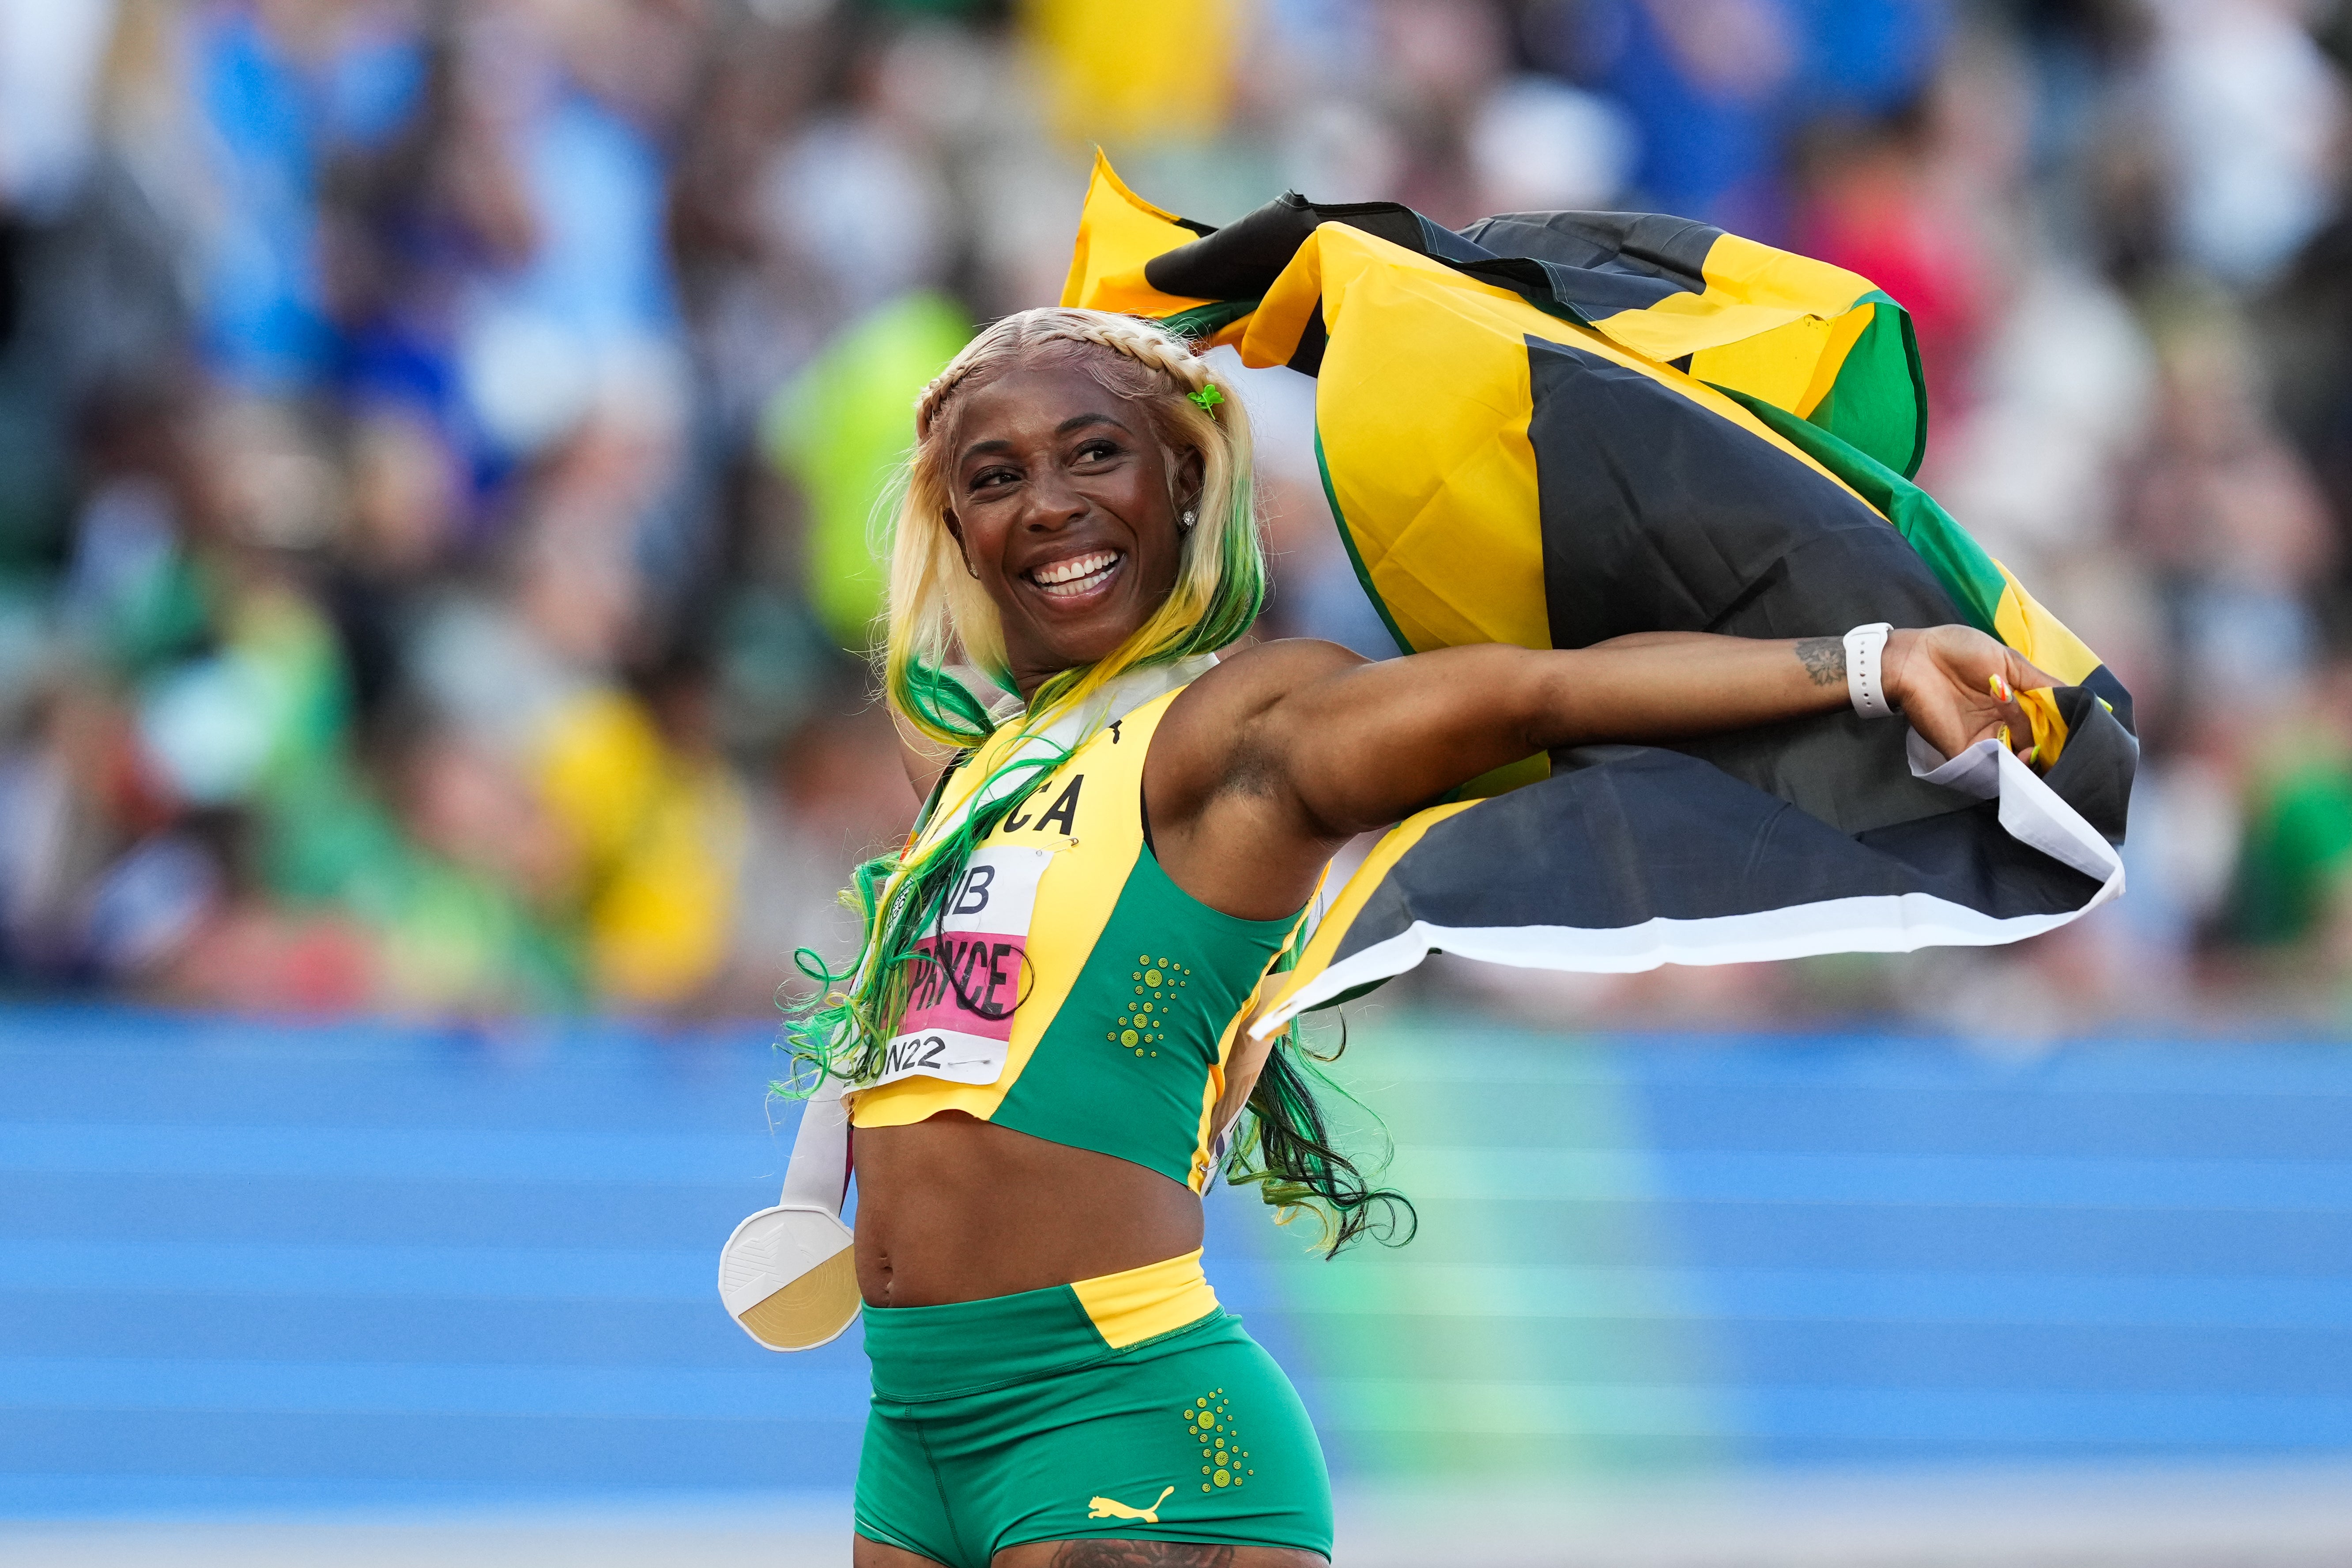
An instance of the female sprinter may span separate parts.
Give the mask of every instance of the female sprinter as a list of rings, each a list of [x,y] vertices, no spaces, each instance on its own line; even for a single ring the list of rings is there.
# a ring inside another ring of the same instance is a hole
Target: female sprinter
[[[1465,646],[1376,663],[1323,641],[1240,647],[1265,594],[1243,405],[1183,340],[1132,317],[1047,308],[1004,318],[977,338],[919,399],[910,485],[896,526],[885,680],[927,815],[904,853],[860,870],[866,943],[855,974],[798,1033],[803,1048],[848,1081],[857,1186],[855,1257],[875,1390],[856,1491],[857,1568],[1306,1568],[1329,1560],[1333,1516],[1318,1444],[1286,1377],[1219,1306],[1201,1270],[1202,1199],[1226,1129],[1246,1110],[1227,1168],[1278,1203],[1319,1207],[1333,1245],[1358,1233],[1384,1202],[1328,1144],[1292,1046],[1250,1044],[1239,1026],[1260,981],[1283,955],[1335,850],[1489,770],[1553,747],[1673,740],[1827,712],[1849,702],[1842,626],[1795,643],[1658,633],[1568,652]],[[1885,694],[1948,756],[1988,735],[2032,733],[2009,689],[2051,682],[1984,634],[1952,626],[1894,633],[1882,652]],[[1021,698],[999,721],[945,671],[954,657]]]

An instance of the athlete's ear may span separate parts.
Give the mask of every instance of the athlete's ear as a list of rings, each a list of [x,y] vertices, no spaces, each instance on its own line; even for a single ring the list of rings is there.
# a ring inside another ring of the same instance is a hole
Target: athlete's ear
[[[959,553],[970,575],[976,579],[979,575],[971,562],[961,527],[952,510],[942,510],[942,521],[957,545]]]
[[[1188,448],[1178,454],[1171,470],[1172,488],[1171,496],[1179,513],[1198,506],[1203,484],[1204,458],[1198,448]]]

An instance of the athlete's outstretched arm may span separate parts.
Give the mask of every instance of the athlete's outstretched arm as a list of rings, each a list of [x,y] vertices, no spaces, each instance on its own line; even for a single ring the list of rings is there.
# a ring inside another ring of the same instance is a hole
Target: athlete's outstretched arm
[[[1850,705],[1842,637],[1772,641],[1696,634],[1642,634],[1578,650],[1530,650],[1501,645],[1451,648],[1376,663],[1330,665],[1273,699],[1250,722],[1240,750],[1241,764],[1279,773],[1311,823],[1327,835],[1349,834],[1385,825],[1486,771],[1553,748],[1607,742],[1655,743],[1839,710]],[[2054,685],[2053,680],[1991,637],[1964,626],[1893,632],[1881,658],[1887,695],[1927,741],[1948,756],[2007,727],[2019,752],[2032,745],[2031,725],[2009,691]]]

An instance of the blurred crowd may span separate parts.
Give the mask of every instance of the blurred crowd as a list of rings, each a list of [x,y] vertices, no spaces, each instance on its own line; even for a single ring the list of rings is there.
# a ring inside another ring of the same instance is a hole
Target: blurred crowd
[[[1958,1019],[1985,998],[2058,1024],[2261,1007],[2331,1016],[2352,963],[2352,211],[2344,201],[2352,8],[2289,0],[0,0],[0,986],[245,1008],[742,1013],[769,1008],[804,942],[839,956],[849,931],[834,892],[914,811],[861,657],[878,593],[868,521],[908,436],[909,398],[982,320],[1056,298],[1093,145],[1161,205],[1222,223],[1289,186],[1321,200],[1400,199],[1450,225],[1503,210],[1615,206],[1695,216],[1861,271],[1913,311],[1934,401],[1926,485],[2105,656],[2136,694],[2145,750],[2124,904],[2023,949],[1571,982],[1432,973],[1423,992],[1596,1016],[1792,1017],[1857,1007]],[[1383,646],[1321,507],[1303,379],[1254,374],[1278,591],[1263,632]]]

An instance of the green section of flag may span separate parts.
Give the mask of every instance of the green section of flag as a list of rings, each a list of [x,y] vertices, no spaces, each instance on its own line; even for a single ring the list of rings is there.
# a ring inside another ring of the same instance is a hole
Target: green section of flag
[[[1810,414],[1810,422],[1908,479],[1916,475],[1924,456],[1928,415],[1915,332],[1907,312],[1882,291],[1874,290],[1856,303],[1873,308],[1870,322],[1849,350],[1830,390]]]

